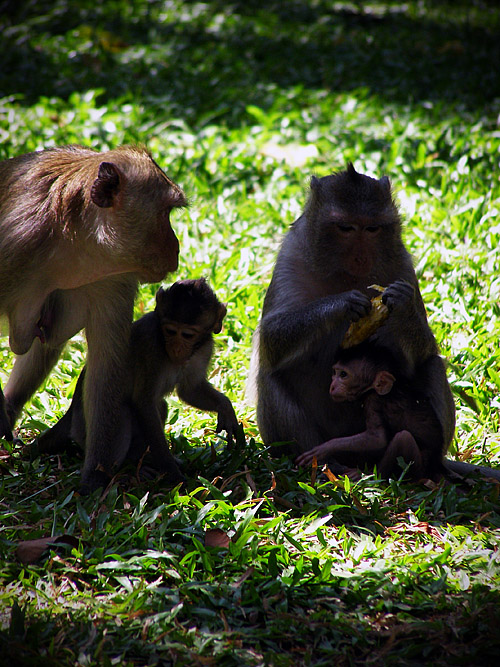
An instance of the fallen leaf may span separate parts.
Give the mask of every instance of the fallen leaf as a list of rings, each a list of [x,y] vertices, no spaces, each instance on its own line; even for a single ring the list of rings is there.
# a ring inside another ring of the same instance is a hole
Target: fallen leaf
[[[314,486],[317,476],[317,472],[318,464],[316,456],[314,456],[312,461],[311,480],[311,486]]]
[[[204,542],[205,546],[209,547],[228,548],[230,541],[230,539],[227,533],[221,529],[210,529],[206,530]]]
[[[242,583],[244,583],[253,573],[255,569],[254,566],[250,566],[240,578],[230,586],[235,589],[240,587]]]
[[[40,559],[46,550],[50,548],[55,548],[59,545],[69,545],[74,548],[77,548],[79,541],[74,536],[65,534],[67,535],[54,536],[25,541],[20,542],[16,550],[16,556],[22,563],[27,564],[34,563]]]

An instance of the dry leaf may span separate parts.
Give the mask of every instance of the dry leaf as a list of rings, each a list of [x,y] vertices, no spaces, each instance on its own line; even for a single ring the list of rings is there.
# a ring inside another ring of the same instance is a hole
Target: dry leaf
[[[204,542],[206,547],[228,548],[230,541],[230,539],[227,533],[221,529],[209,529],[205,531],[205,537]]]
[[[311,477],[311,486],[314,486],[317,476],[317,472],[318,464],[316,456],[313,456],[312,464]]]
[[[54,536],[19,542],[16,552],[16,556],[22,563],[27,564],[34,563],[40,559],[46,550],[50,548],[55,548],[60,544],[69,545],[74,548],[78,548],[78,541],[73,535],[62,535],[58,536]]]
[[[232,584],[232,588],[239,588],[241,585],[243,583],[252,575],[255,569],[254,566],[250,566],[245,572],[237,581]]]

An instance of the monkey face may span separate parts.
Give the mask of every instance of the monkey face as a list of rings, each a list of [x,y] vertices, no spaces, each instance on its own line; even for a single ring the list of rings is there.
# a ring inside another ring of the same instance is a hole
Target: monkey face
[[[335,402],[352,401],[356,400],[370,386],[370,382],[367,382],[364,374],[359,364],[358,360],[353,360],[348,364],[337,363],[333,366],[331,383],[329,392],[331,397]]]
[[[162,323],[162,330],[164,338],[166,352],[171,362],[177,365],[186,363],[191,357],[196,350],[200,341],[205,333],[199,326],[180,323],[173,320],[164,320]]]
[[[347,400],[354,400],[349,398],[349,385],[351,379],[347,371],[343,368],[335,365],[332,370],[332,377],[329,392],[332,399],[336,402],[343,402]]]

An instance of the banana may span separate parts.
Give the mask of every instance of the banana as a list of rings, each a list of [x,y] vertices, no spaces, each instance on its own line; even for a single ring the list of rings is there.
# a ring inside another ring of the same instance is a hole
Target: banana
[[[382,295],[380,294],[371,299],[372,309],[368,315],[351,324],[345,335],[340,347],[346,349],[361,343],[373,334],[382,324],[387,318],[389,314],[388,308],[382,301]],[[378,285],[370,285],[368,289],[374,289],[380,292],[384,292],[385,288]]]

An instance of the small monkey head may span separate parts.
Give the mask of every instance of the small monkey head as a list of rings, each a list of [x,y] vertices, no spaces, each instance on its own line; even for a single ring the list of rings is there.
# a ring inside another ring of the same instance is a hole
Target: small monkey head
[[[396,379],[383,361],[378,362],[368,356],[354,356],[353,351],[357,348],[352,348],[333,364],[332,377],[330,387],[330,396],[335,402],[352,401],[356,400],[372,389],[379,395],[385,395],[390,392]]]
[[[226,306],[218,300],[215,294],[204,278],[196,280],[185,280],[176,282],[168,289],[159,288],[156,297],[156,311],[159,315],[167,353],[172,363],[181,364],[186,363],[199,348],[211,339],[213,333],[219,333],[222,328],[222,323],[227,311]]]

